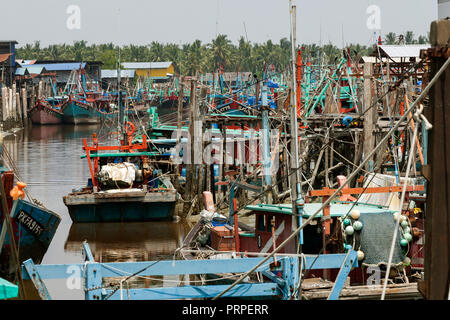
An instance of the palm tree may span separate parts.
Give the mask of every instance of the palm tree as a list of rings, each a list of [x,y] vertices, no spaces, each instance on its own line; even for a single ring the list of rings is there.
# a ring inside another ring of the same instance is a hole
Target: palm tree
[[[149,47],[150,51],[150,60],[156,62],[165,60],[164,59],[164,49],[163,45],[157,42],[153,41],[150,45]]]
[[[229,66],[233,65],[232,64],[231,51],[231,40],[227,39],[227,35],[219,34],[216,39],[212,40],[211,44],[209,44],[210,54],[210,61],[212,69],[216,69],[223,65],[224,69],[229,70]]]
[[[394,45],[396,43],[396,39],[397,37],[395,33],[391,32],[387,34],[385,38],[385,44],[390,45]]]
[[[414,33],[411,31],[407,31],[406,33],[405,40],[406,44],[412,44],[416,43],[416,40],[414,38]]]

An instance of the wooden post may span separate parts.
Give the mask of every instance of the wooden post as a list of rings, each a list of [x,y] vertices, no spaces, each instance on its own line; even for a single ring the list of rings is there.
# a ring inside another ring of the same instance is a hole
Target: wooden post
[[[377,113],[376,107],[374,107],[366,112],[364,116],[364,125],[363,132],[364,134],[363,149],[364,159],[372,151],[375,146],[374,126],[374,122],[376,111]],[[373,63],[364,63],[364,111],[371,107],[372,103],[372,85]],[[371,164],[367,163],[365,169],[368,170]]]
[[[27,90],[25,85],[25,88],[22,88],[22,107],[23,113],[22,111],[24,122],[24,123],[26,122],[28,109],[27,100]]]
[[[11,88],[8,88],[8,97],[9,101],[8,104],[8,108],[7,117],[8,119],[11,118],[12,114],[13,102],[13,93]]]
[[[184,99],[184,79],[183,76],[180,80],[179,85],[178,101],[177,118],[177,134],[176,149],[178,153],[181,146],[182,126],[183,101]],[[183,166],[180,164],[177,169],[178,171]]]
[[[184,199],[185,202],[183,208],[183,216],[186,217],[192,204],[187,201],[191,201],[195,200],[192,197],[194,193],[193,190],[193,177],[195,172],[193,168],[195,168],[194,161],[193,153],[194,139],[194,117],[193,112],[195,104],[195,95],[196,85],[192,79],[191,81],[190,106],[189,132],[190,138],[189,144],[191,148],[188,159],[188,163],[186,165],[186,179]]]
[[[2,118],[3,122],[6,121],[7,117],[8,109],[8,88],[4,87],[1,88],[2,92]]]
[[[425,280],[419,283],[419,289],[426,298],[432,300],[447,300],[449,295],[450,273],[450,182],[450,89],[450,67],[448,67],[440,77],[430,92],[430,107],[425,108],[425,116],[433,126],[432,130],[428,131],[428,147],[427,164],[424,169],[424,174],[429,182],[427,187],[425,235],[424,268]],[[443,65],[450,56],[447,52],[439,56],[434,50],[446,45],[445,40],[450,38],[450,21],[440,20],[432,23],[430,37],[433,49],[428,50],[428,55],[431,59],[431,79]],[[443,43],[438,43],[440,38],[444,39]]]
[[[197,191],[198,199],[201,199],[203,191],[205,191],[205,187],[207,178],[206,170],[206,166],[203,162],[204,141],[203,142],[204,122],[204,108],[207,92],[207,86],[202,86],[200,90],[200,101],[197,102],[197,124],[198,128],[196,137],[196,146],[197,150],[194,150],[196,155],[196,159],[199,168],[198,173],[198,189]],[[201,204],[201,200],[196,203]]]
[[[22,112],[21,103],[20,94],[18,91],[16,94],[16,116],[18,121],[22,123]]]

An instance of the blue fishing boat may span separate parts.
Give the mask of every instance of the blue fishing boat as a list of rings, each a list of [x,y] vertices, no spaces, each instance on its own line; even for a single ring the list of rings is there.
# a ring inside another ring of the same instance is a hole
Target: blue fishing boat
[[[95,124],[100,123],[101,119],[101,115],[100,111],[94,108],[93,105],[86,102],[81,101],[77,99],[71,98],[67,104],[62,111],[63,115],[62,117],[63,123],[76,124]]]
[[[18,257],[20,262],[24,261],[31,258],[38,263],[40,263],[46,252],[55,234],[61,220],[60,216],[41,205],[37,205],[22,199],[13,200],[10,196],[10,192],[12,189],[14,175],[12,171],[2,172],[4,188],[7,196],[8,210],[6,214],[11,217],[11,223],[14,234],[14,239],[16,246],[20,248]],[[2,222],[0,234],[0,275],[8,279],[14,271],[10,261],[10,238],[6,227],[3,210],[0,214],[0,218]]]

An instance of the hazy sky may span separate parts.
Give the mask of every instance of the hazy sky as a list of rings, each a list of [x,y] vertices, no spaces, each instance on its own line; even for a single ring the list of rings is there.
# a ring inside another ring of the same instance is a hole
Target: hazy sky
[[[270,39],[276,43],[283,37],[289,38],[289,0],[283,0],[115,0],[15,0],[2,3],[2,11],[9,14],[2,14],[0,21],[0,39],[18,41],[20,46],[40,39],[42,46],[59,43],[71,43],[75,40],[86,40],[90,43],[145,44],[155,41],[180,44],[200,39],[203,43],[210,42],[218,33],[227,34],[235,44],[240,36],[247,36],[249,41],[260,43]],[[366,11],[370,5],[377,5],[380,9],[381,35],[391,31],[399,34],[411,29],[416,35],[428,33],[431,21],[437,20],[437,0],[292,0],[297,6],[297,43],[326,43],[330,41],[336,45],[355,43],[366,45],[373,43],[374,31],[367,28],[367,21],[370,15]],[[67,13],[68,8],[74,5],[80,9],[79,19],[73,10]],[[67,20],[71,21],[72,30],[67,27]]]

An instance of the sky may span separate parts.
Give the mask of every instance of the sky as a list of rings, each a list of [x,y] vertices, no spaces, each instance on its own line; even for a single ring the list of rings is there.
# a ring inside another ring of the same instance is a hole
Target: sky
[[[12,13],[2,15],[0,22],[0,40],[17,40],[19,47],[37,40],[44,46],[51,44],[71,43],[76,40],[86,40],[89,44],[112,42],[119,45],[138,44],[148,44],[153,41],[182,44],[199,39],[204,43],[208,43],[219,34],[226,34],[234,44],[242,36],[253,43],[261,43],[271,40],[278,43],[282,37],[290,38],[289,0],[110,0],[16,0],[2,3],[2,11]],[[326,44],[330,42],[340,47],[352,43],[367,45],[373,44],[375,38],[374,33],[384,35],[390,32],[401,34],[411,29],[416,35],[426,35],[429,31],[430,23],[437,18],[437,0],[292,0],[297,7],[297,44]]]

